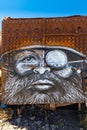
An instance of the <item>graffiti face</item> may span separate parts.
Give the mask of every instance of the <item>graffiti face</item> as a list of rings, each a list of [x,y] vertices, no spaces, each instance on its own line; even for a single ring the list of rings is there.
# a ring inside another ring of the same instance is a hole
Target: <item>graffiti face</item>
[[[26,49],[16,53],[14,57],[14,71],[9,73],[8,77],[5,83],[4,91],[4,95],[3,96],[5,101],[9,104],[38,104],[64,102],[75,102],[80,100],[80,101],[84,100],[84,97],[82,89],[82,82],[80,74],[78,73],[77,72],[69,63],[67,54],[61,50],[56,48],[52,49],[52,48],[29,48],[31,49]]]
[[[22,76],[28,74],[35,72],[33,73],[39,73],[40,75],[44,75],[43,74],[51,71],[51,68],[58,70],[60,70],[59,73],[60,76],[65,77],[63,76],[67,77],[67,75],[70,75],[72,71],[70,67],[68,67],[67,62],[67,57],[64,52],[63,52],[59,50],[48,51],[47,54],[45,51],[41,50],[37,50],[34,52],[30,51],[26,51],[23,53],[17,55],[16,57],[17,61],[15,67],[18,74]],[[63,72],[62,70],[63,67]],[[65,66],[65,70],[64,68]],[[66,69],[67,67],[67,71]],[[66,76],[65,74],[66,72]]]

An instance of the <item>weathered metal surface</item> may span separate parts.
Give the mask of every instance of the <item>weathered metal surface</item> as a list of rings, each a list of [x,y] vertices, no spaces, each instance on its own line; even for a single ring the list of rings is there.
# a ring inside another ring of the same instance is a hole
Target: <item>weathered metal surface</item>
[[[53,45],[62,46],[67,46],[77,50],[77,51],[87,54],[87,20],[87,16],[75,16],[71,17],[67,17],[51,18],[22,18],[24,19],[19,18],[19,19],[5,18],[2,22],[2,36],[3,34],[2,41],[2,53],[8,50],[17,49],[20,47],[31,45],[35,45],[37,44],[42,45],[46,45],[55,46]]]
[[[64,104],[69,104],[83,102],[87,102],[87,97],[85,94],[86,89],[86,85],[83,85],[83,77],[87,78],[85,74],[81,71],[86,68],[87,42],[87,29],[86,31],[87,23],[87,16],[75,16],[73,17],[48,18],[35,18],[19,19],[5,18],[2,23],[2,33],[1,56],[2,78],[2,99],[3,103],[10,104],[58,104],[58,106]]]

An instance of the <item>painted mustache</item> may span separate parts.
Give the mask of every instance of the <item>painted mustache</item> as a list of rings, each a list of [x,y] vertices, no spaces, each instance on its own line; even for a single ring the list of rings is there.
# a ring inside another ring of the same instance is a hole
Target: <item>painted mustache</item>
[[[60,76],[57,76],[59,75],[52,73],[54,72],[46,72],[46,73],[42,75],[38,74],[37,74],[33,76],[32,74],[32,80],[31,81],[29,80],[30,81],[28,85],[27,84],[27,88],[33,89],[34,88],[37,90],[47,90],[58,87],[57,89],[59,89],[59,91],[62,91],[61,83],[62,85]]]

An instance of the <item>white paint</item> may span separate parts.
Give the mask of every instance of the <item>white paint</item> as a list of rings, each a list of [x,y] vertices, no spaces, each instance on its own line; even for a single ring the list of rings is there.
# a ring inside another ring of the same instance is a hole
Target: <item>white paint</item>
[[[80,68],[79,70],[78,68],[77,73],[80,74],[81,72]]]
[[[22,63],[18,63],[16,66],[16,70],[20,75],[24,75],[26,72],[31,70],[33,68],[29,67],[27,66],[29,65]]]
[[[62,51],[58,50],[52,50],[54,51],[49,51],[46,56],[46,61],[48,65],[55,67],[61,67],[66,65],[67,63],[67,58],[66,54]]]
[[[59,75],[64,78],[69,78],[71,76],[72,72],[72,68],[70,67],[68,67],[64,69],[59,71],[58,72]]]
[[[76,61],[70,61],[67,63],[80,63],[86,61],[84,60],[80,60]]]
[[[0,69],[0,76],[1,78],[1,74],[2,74]]]
[[[46,79],[42,80],[39,80],[33,83],[34,84],[47,84],[54,85],[54,83],[53,82]]]
[[[34,85],[34,87],[40,90],[46,90],[52,87],[54,84],[53,82],[46,79],[44,80],[39,80],[33,83],[32,85]]]
[[[52,87],[53,86],[47,85],[35,85],[35,89],[36,88],[39,90],[46,90]]]
[[[48,67],[37,67],[33,70],[35,73],[44,74],[46,72],[50,72],[50,68]]]

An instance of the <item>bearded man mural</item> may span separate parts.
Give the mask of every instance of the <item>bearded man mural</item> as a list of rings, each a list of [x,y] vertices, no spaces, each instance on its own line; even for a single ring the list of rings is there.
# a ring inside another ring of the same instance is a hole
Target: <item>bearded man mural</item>
[[[12,44],[12,46],[10,40],[14,40],[13,35],[11,36],[9,35],[11,38],[9,41],[7,36],[7,40],[3,40],[3,45],[4,43],[7,47],[5,51],[3,46],[3,49],[2,47],[1,63],[3,80],[2,95],[2,99],[3,103],[8,104],[20,104],[18,105],[27,104],[53,104],[51,103],[58,104],[68,104],[81,102],[85,102],[87,98],[84,93],[83,89],[82,72],[83,66],[83,62],[86,61],[86,55],[83,54],[78,51],[77,51],[71,47],[63,46],[65,45],[59,46],[59,41],[55,41],[55,46],[52,42],[51,46],[45,44],[41,45],[42,43],[40,45],[39,41],[37,41],[34,46],[34,41],[29,40],[31,41],[26,40],[23,45],[23,40],[18,40],[21,35],[27,37],[26,32],[27,34],[27,30],[21,30],[21,27],[19,33],[14,29],[12,30],[14,35],[14,36],[19,36],[15,38],[18,46],[16,48],[14,44]],[[40,37],[39,30],[40,29],[35,29],[35,32],[32,28],[33,31],[32,36],[34,35],[38,40],[38,34]],[[13,22],[8,19],[3,22],[4,26],[6,23],[6,25],[10,22]],[[9,46],[4,42],[7,41],[9,42]],[[9,24],[9,28],[14,26],[12,26],[15,22],[10,26]],[[6,32],[6,28],[4,34],[8,33]],[[23,35],[22,34],[23,32],[25,34]],[[5,35],[2,36],[5,38]],[[22,20],[21,25],[23,21]],[[25,21],[26,23],[26,18]],[[20,28],[20,23],[19,26]],[[25,28],[24,26],[23,29]]]
[[[82,88],[82,81],[81,77],[80,70],[72,65],[71,64],[76,61],[70,61],[73,60],[70,56],[73,57],[74,54],[78,59],[80,58],[84,58],[84,55],[81,54],[73,50],[73,49],[61,47],[48,47],[36,46],[38,47],[31,46],[33,47],[21,48],[20,50],[16,50],[12,57],[13,61],[10,58],[8,67],[9,75],[7,72],[6,80],[4,86],[4,92],[3,99],[9,104],[16,104],[14,103],[21,104],[37,104],[54,103],[77,102],[82,101],[85,99]],[[3,62],[7,60],[8,55],[12,55],[8,53],[5,53],[5,55],[2,55]],[[12,61],[14,63],[9,63]]]

